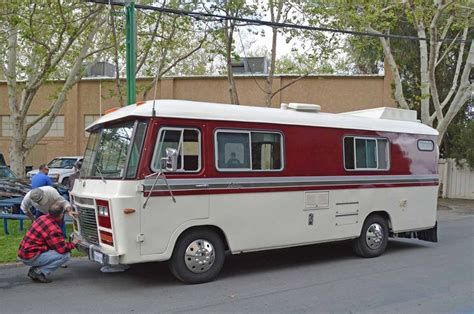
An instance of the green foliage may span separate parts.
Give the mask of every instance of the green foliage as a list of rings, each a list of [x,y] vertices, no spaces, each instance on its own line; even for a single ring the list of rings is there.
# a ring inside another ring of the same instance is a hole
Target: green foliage
[[[18,56],[16,64],[17,80],[26,80],[36,76],[44,76],[44,80],[57,78],[64,79],[69,71],[81,48],[87,32],[91,30],[93,20],[92,16],[97,12],[98,7],[94,5],[85,5],[81,0],[61,1],[39,1],[18,0],[14,1],[4,1],[0,6],[0,21],[2,25],[0,29],[0,56],[6,65],[8,30],[13,28],[18,31],[17,52]]]
[[[465,160],[468,166],[474,171],[474,119],[468,117],[463,109],[451,124],[448,129],[445,140],[441,148],[441,155],[445,158],[454,158],[458,162]]]

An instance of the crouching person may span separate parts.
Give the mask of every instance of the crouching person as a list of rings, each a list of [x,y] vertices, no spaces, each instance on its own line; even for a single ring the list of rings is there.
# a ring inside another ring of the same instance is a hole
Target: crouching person
[[[64,215],[65,209],[63,202],[59,201],[54,203],[49,210],[47,215],[41,216],[32,222],[32,224],[20,244],[18,252],[18,257],[25,265],[30,266],[28,276],[34,281],[44,283],[48,283],[52,281],[47,277],[54,271],[69,260],[70,256],[70,252],[76,245],[79,241],[65,242],[61,229],[61,223]]]

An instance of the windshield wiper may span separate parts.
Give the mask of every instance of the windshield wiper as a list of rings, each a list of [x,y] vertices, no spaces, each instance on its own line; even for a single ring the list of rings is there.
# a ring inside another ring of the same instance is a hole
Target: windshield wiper
[[[102,181],[105,183],[107,183],[107,182],[104,177],[101,169],[100,166],[96,165],[95,166],[95,167],[98,172],[100,176]]]
[[[143,205],[143,208],[146,208],[146,206],[152,193],[155,186],[159,178],[162,177],[169,191],[171,197],[174,203],[176,203],[176,200],[172,191],[169,185],[166,177],[162,171],[158,171],[160,172],[156,172],[147,176],[144,177],[147,178],[154,176],[155,174],[156,176],[156,178],[152,186],[151,187],[147,197]]]

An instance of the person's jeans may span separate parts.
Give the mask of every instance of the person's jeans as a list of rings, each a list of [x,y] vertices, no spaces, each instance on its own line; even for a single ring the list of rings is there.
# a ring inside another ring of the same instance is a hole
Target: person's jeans
[[[54,250],[51,250],[44,252],[32,259],[28,260],[21,260],[25,265],[30,266],[35,269],[36,272],[40,272],[45,275],[48,275],[55,270],[65,263],[70,259],[70,253],[61,254]]]

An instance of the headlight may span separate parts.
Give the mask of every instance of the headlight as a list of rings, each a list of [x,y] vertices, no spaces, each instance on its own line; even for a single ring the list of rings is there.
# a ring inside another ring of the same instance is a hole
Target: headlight
[[[58,180],[60,175],[58,174],[52,174],[48,175],[48,176],[55,181],[57,181]]]

